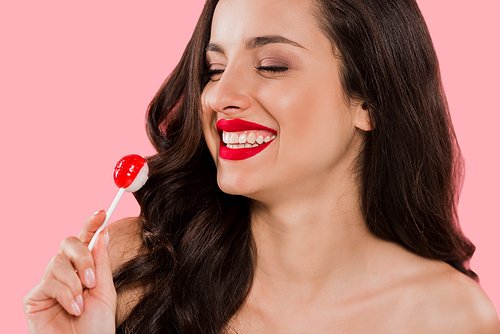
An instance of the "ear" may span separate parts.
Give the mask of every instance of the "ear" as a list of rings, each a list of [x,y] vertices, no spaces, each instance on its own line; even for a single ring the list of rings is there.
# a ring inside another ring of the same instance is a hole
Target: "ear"
[[[369,113],[369,109],[366,103],[364,102],[358,102],[353,106],[354,120],[354,126],[359,129],[365,131],[371,131],[373,128]]]

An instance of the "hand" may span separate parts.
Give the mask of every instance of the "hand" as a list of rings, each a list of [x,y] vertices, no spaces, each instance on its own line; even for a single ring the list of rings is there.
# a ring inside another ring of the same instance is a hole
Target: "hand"
[[[109,242],[109,233],[107,228],[101,233],[91,253],[87,247],[95,232],[104,221],[106,212],[100,211],[87,219],[78,237],[68,237],[62,242],[59,254],[55,255],[46,268],[41,280],[23,299],[24,310],[28,321],[29,333],[34,334],[46,333],[57,334],[115,333],[116,293],[112,278],[112,273],[107,246]]]

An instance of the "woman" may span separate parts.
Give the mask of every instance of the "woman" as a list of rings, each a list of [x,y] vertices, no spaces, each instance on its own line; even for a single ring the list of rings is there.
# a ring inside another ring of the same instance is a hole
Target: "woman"
[[[466,266],[475,248],[459,231],[455,210],[460,172],[460,157],[441,85],[436,56],[419,10],[413,0],[386,1],[209,0],[180,62],[151,103],[148,114],[148,134],[159,153],[149,159],[151,173],[149,181],[136,195],[141,207],[141,216],[117,222],[102,234],[92,253],[85,247],[105,216],[101,210],[87,220],[78,238],[66,238],[38,285],[23,299],[31,333],[254,333],[344,333],[351,332],[498,333],[500,329],[496,312]]]

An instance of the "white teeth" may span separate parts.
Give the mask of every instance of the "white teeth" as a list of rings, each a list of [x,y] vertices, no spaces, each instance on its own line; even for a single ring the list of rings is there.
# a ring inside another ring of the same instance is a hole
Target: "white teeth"
[[[247,135],[247,139],[246,139],[248,143],[253,144],[255,143],[256,137],[255,133],[251,132]]]
[[[230,137],[229,143],[233,144],[237,144],[239,141],[239,139],[237,133],[232,133]]]
[[[241,134],[239,137],[239,141],[237,141],[241,144],[243,144],[247,141],[247,137],[246,134]]]
[[[264,140],[265,144],[266,143],[270,141],[276,137],[275,135],[271,136],[266,136]]]
[[[276,138],[276,135],[268,136],[264,137],[260,134],[257,138],[255,132],[246,132],[242,134],[239,132],[230,132],[222,131],[222,139],[228,148],[234,149],[243,148],[249,148],[256,147],[261,144],[267,143]],[[237,134],[240,133],[240,135]]]

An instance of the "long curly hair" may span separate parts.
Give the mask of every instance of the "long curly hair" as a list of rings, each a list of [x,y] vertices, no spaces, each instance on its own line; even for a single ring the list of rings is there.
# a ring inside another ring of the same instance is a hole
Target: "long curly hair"
[[[361,208],[367,225],[374,235],[399,244],[423,257],[445,261],[468,276],[477,278],[467,265],[475,248],[460,232],[456,210],[462,175],[462,160],[452,125],[440,78],[438,61],[425,23],[415,0],[312,0],[312,12],[321,28],[330,39],[335,54],[341,59],[341,79],[346,98],[364,101],[374,127],[367,135],[358,163]],[[140,301],[117,329],[117,333],[223,333],[229,322],[244,302],[252,285],[256,255],[250,227],[250,212],[248,198],[223,193],[217,186],[215,165],[203,138],[201,116],[200,96],[208,80],[204,50],[209,42],[212,19],[218,0],[207,0],[191,39],[179,63],[164,83],[150,104],[147,115],[147,133],[158,153],[148,159],[150,179],[135,195],[141,207],[142,249],[139,255],[119,268],[114,274],[117,291],[131,287],[141,288]]]

